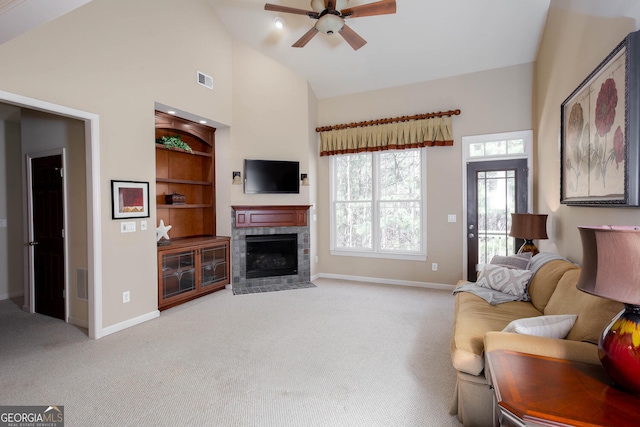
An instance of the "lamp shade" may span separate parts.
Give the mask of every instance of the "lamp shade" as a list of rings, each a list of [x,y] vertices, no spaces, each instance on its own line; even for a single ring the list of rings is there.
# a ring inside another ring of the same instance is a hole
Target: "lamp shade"
[[[509,236],[518,238],[531,240],[534,239],[549,239],[546,230],[546,223],[548,215],[544,214],[535,214],[511,213],[512,221],[511,229],[509,235]]]
[[[577,288],[588,293],[627,304],[640,305],[640,227],[630,226],[595,226],[593,227],[578,227],[582,241],[583,251],[583,258],[581,274],[577,284]]]

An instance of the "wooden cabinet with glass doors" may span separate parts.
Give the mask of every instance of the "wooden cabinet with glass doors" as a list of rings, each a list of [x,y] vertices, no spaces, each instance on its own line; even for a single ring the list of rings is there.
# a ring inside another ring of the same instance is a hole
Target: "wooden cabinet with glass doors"
[[[172,225],[169,234],[172,244],[158,247],[158,265],[159,309],[165,309],[223,288],[230,283],[230,238],[216,236],[215,199],[215,128],[156,111],[155,138],[178,136],[191,149],[169,148],[160,143],[156,143],[156,214],[158,224],[162,219],[165,225]],[[184,201],[173,203],[170,196],[176,193],[184,197]]]
[[[229,259],[230,237],[212,237],[208,239],[200,238],[182,239],[169,246],[162,246],[158,248],[159,305],[160,310],[172,307],[195,298],[223,288],[230,283],[230,266]]]

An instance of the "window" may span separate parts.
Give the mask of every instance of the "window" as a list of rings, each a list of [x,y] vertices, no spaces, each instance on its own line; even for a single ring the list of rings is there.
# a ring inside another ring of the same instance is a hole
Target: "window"
[[[331,254],[338,255],[369,256],[373,257],[426,260],[425,200],[426,184],[426,149],[422,149],[398,150],[332,156],[330,162],[332,186],[332,219]]]
[[[520,138],[501,140],[489,140],[477,142],[473,142],[469,144],[469,157],[507,156],[520,155],[525,153],[525,139],[520,137]]]

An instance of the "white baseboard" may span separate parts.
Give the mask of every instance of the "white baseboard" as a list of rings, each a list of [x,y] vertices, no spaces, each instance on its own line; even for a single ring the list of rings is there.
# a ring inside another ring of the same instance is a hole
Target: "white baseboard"
[[[324,273],[320,273],[313,276],[312,280],[319,278],[324,278],[341,280],[345,280],[374,283],[395,285],[402,286],[418,287],[425,288],[445,290],[452,290],[456,287],[454,285],[425,282],[410,281],[389,279],[385,279],[369,277],[333,274]]]
[[[20,297],[24,295],[24,291],[14,291],[16,292],[2,293],[0,295],[0,300],[5,300]]]
[[[108,335],[121,331],[128,328],[145,322],[157,318],[160,314],[160,310],[156,310],[151,312],[128,320],[105,328],[98,332],[99,335],[95,338],[101,338]]]
[[[68,319],[68,323],[72,324],[79,327],[88,329],[88,319],[83,319],[75,318],[70,316]]]

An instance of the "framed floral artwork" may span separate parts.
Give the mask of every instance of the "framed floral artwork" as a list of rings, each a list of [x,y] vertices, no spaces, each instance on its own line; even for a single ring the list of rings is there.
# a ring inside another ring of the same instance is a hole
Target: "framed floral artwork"
[[[561,203],[569,205],[608,206],[639,206],[640,103],[640,32],[634,32],[627,36],[561,105]]]
[[[149,182],[127,181],[123,181],[111,180],[112,190],[112,219],[117,219],[138,218],[149,217]]]

